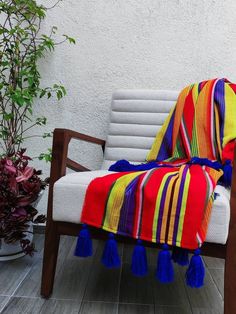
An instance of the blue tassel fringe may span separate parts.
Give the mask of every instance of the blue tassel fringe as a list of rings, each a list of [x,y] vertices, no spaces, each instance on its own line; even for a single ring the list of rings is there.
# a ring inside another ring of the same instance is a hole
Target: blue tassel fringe
[[[223,169],[224,175],[223,173],[222,181],[225,187],[229,187],[231,186],[232,176],[232,167],[231,162],[230,160],[226,160],[224,166],[223,164]]]
[[[77,242],[75,250],[74,255],[80,257],[87,257],[92,256],[93,252],[92,245],[92,241],[91,236],[86,224],[83,224],[82,228],[78,236]]]
[[[179,265],[184,266],[188,265],[189,264],[189,260],[188,251],[189,250],[181,248],[177,247],[173,247],[172,252],[172,260]]]
[[[166,244],[165,244],[162,246],[163,250],[159,252],[157,263],[157,266],[156,277],[160,282],[165,283],[169,283],[173,281],[174,277],[174,271],[170,253],[168,249],[168,245]]]
[[[204,285],[204,281],[205,271],[202,259],[200,255],[201,252],[200,249],[196,249],[194,252],[194,254],[191,259],[189,266],[186,273],[186,284],[189,286],[193,288],[199,288],[203,286]]]
[[[133,274],[137,276],[142,276],[146,275],[148,271],[147,260],[146,250],[144,246],[143,247],[142,242],[141,240],[137,240],[137,243],[135,247],[133,252],[132,259],[131,269]]]
[[[118,252],[117,243],[116,241],[113,233],[110,233],[108,237],[109,237],[105,244],[105,245],[101,261],[103,265],[107,267],[108,268],[112,268],[119,267],[121,263],[120,258]]]
[[[174,277],[174,272],[172,260],[182,266],[190,264],[186,272],[186,284],[193,288],[199,288],[203,286],[205,273],[204,265],[200,253],[201,253],[200,249],[195,250],[189,264],[188,250],[174,247],[171,255],[167,244],[163,244],[162,249],[159,253],[157,263],[156,278],[163,283],[169,283],[173,281]],[[117,243],[114,234],[110,233],[105,245],[101,261],[104,266],[111,268],[119,267],[121,264],[120,258],[118,252]],[[131,269],[133,274],[137,276],[143,276],[147,274],[148,270],[146,248],[142,245],[142,241],[138,240],[133,252]],[[75,256],[84,257],[92,256],[92,241],[91,236],[86,224],[84,224],[78,236],[77,242],[74,254]]]

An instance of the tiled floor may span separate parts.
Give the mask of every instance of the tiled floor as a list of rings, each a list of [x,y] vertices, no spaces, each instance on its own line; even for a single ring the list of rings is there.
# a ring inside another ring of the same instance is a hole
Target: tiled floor
[[[38,251],[33,258],[26,257],[13,261],[0,263],[0,313],[9,314],[31,313],[56,314],[64,313],[72,314],[76,313],[85,314],[156,314],[168,314],[172,313],[179,314],[191,313],[198,314],[215,314],[223,312],[223,283],[224,261],[219,259],[204,258],[206,265],[206,275],[205,286],[201,289],[192,289],[185,286],[184,279],[185,268],[175,267],[175,280],[173,284],[163,285],[156,281],[154,276],[156,260],[156,253],[154,249],[148,249],[149,269],[149,276],[142,278],[133,277],[130,272],[130,260],[132,247],[120,245],[119,249],[123,260],[122,269],[108,270],[101,265],[99,261],[102,253],[103,243],[99,242],[94,242],[95,252],[93,257],[86,259],[77,258],[72,255],[75,243],[75,237],[62,237],[61,242],[53,296],[49,300],[45,300],[40,297],[40,286],[44,235],[36,235],[35,240]]]

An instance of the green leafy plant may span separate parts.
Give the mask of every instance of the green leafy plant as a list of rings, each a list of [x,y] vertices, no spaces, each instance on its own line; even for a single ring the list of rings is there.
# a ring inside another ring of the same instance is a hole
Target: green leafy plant
[[[51,132],[46,132],[41,135],[34,134],[33,130],[46,125],[47,121],[46,117],[33,115],[34,108],[44,96],[49,99],[54,96],[59,100],[66,95],[65,87],[58,83],[51,86],[41,86],[41,76],[37,62],[49,53],[53,52],[56,46],[66,41],[74,44],[75,40],[67,35],[58,43],[54,38],[58,28],[53,26],[48,35],[40,33],[41,22],[45,19],[48,8],[37,4],[36,0],[0,0],[0,188],[0,248],[3,240],[7,243],[20,242],[23,251],[27,254],[33,255],[34,246],[28,238],[28,228],[30,223],[45,222],[45,215],[38,215],[34,204],[40,193],[48,185],[48,179],[40,180],[41,171],[29,166],[31,158],[25,155],[25,149],[22,148],[27,138],[38,137],[46,138],[51,136]],[[41,153],[38,158],[42,160],[51,161],[51,149],[45,153]],[[59,2],[58,0],[52,8]]]
[[[38,4],[35,0],[0,0],[0,27],[0,142],[1,150],[5,156],[13,155],[21,149],[25,140],[30,137],[39,136],[32,134],[32,128],[46,125],[47,121],[46,117],[33,117],[33,111],[35,104],[35,99],[40,99],[44,97],[50,98],[54,95],[59,100],[67,94],[64,86],[60,84],[53,84],[44,88],[41,84],[41,76],[38,66],[38,61],[43,58],[49,53],[54,51],[55,47],[65,41],[74,44],[75,40],[67,35],[63,35],[63,40],[57,43],[54,38],[58,28],[54,25],[48,35],[40,33],[41,22],[45,19],[48,8]],[[41,153],[40,158],[50,162],[50,150],[46,153]],[[42,138],[50,136],[50,133],[43,133]]]

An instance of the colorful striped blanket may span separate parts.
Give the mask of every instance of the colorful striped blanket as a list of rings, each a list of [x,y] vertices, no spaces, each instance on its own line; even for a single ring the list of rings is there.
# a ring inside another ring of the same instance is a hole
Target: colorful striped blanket
[[[147,162],[156,160],[156,168],[148,170],[117,173],[94,179],[88,186],[81,220],[85,223],[112,232],[153,242],[162,243],[193,249],[202,244],[205,239],[214,196],[213,190],[223,173],[221,169],[215,169],[205,165],[191,163],[191,158],[196,156],[202,158],[222,162],[222,156],[227,155],[229,148],[236,137],[236,86],[224,79],[215,79],[191,85],[183,89],[179,96],[176,104],[158,134],[147,157]],[[167,167],[158,167],[163,164]]]
[[[119,161],[109,169],[118,171],[106,176],[97,178],[90,183],[87,189],[81,219],[83,223],[117,234],[156,243],[163,243],[187,249],[197,249],[205,240],[214,197],[214,190],[217,182],[223,178],[226,171],[224,164],[230,166],[233,156],[234,141],[236,137],[236,86],[225,79],[214,79],[188,86],[182,90],[175,105],[155,139],[147,158],[146,163],[135,166],[126,161]]]

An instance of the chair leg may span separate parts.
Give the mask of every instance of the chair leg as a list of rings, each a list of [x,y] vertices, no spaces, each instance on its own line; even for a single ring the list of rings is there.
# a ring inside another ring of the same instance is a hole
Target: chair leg
[[[42,271],[41,292],[41,296],[45,298],[49,298],[52,293],[53,287],[56,268],[58,251],[60,239],[60,235],[57,230],[57,225],[53,222],[49,222],[47,226],[46,225],[45,243],[44,248],[43,267]]]
[[[236,236],[235,239],[231,236],[234,234],[235,236],[236,232],[232,232],[229,237],[228,240],[226,257],[225,262],[225,270],[224,291],[224,314],[232,314],[236,313]]]

